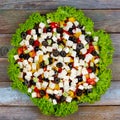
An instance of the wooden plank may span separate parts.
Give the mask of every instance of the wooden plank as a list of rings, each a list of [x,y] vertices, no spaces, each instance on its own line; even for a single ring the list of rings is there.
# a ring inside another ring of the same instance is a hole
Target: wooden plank
[[[41,9],[39,10],[44,9],[55,9],[59,6],[64,6],[68,5],[70,6],[74,6],[81,9],[107,9],[105,8],[110,9],[108,8],[116,9],[120,7],[120,1],[118,0],[108,0],[110,1],[106,0],[96,0],[98,1],[89,0],[89,2],[86,0],[83,1],[77,0],[75,2],[72,0],[45,0],[46,1],[42,0],[24,0],[20,1],[12,0],[2,0],[2,2],[0,4],[0,9]]]
[[[1,111],[0,112],[0,119],[3,120],[96,120],[97,117],[97,120],[120,120],[120,116],[119,112],[120,110],[120,106],[105,106],[89,107],[82,107],[80,106],[78,111],[75,113],[69,116],[65,117],[46,116],[42,114],[41,113],[38,108],[34,107],[11,107],[7,106],[9,107],[0,107]]]
[[[95,29],[103,29],[107,31],[108,32],[120,32],[120,10],[84,10],[86,16],[90,17],[95,23]],[[0,32],[1,34],[8,33],[15,33],[15,31],[18,27],[18,24],[23,23],[28,17],[32,13],[36,11],[38,11],[43,14],[50,12],[52,10],[1,10],[0,15],[0,22],[2,27],[0,28]]]
[[[0,96],[4,96],[5,97],[0,97],[0,106],[3,105],[18,106],[34,106],[29,99],[30,98],[26,95],[19,92],[15,90],[12,90],[10,86],[10,82],[0,82]],[[112,82],[111,86],[106,93],[102,96],[100,101],[96,102],[93,104],[82,104],[83,106],[90,105],[88,106],[92,105],[96,106],[97,105],[120,105],[120,81],[115,81],[113,82]]]

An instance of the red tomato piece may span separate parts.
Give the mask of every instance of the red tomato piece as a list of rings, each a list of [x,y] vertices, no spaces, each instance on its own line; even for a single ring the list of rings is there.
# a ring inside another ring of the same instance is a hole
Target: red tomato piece
[[[41,43],[37,40],[34,41],[34,46],[39,46],[40,44]]]
[[[58,71],[60,74],[62,72],[62,68],[59,68]]]
[[[50,23],[50,26],[53,28],[57,28],[58,26],[59,25],[55,22],[51,22],[53,23]]]
[[[27,34],[31,35],[31,30],[27,30],[26,32]]]
[[[35,86],[34,91],[37,93],[39,93],[39,89],[36,87]]]
[[[19,56],[22,52],[23,54],[23,47],[19,47],[17,51],[18,53]]]

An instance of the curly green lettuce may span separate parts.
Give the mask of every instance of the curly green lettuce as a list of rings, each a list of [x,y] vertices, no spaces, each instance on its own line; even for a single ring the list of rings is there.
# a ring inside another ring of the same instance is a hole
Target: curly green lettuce
[[[111,40],[109,35],[102,30],[94,31],[94,24],[90,18],[86,17],[82,11],[81,10],[77,10],[73,7],[65,6],[67,7],[58,7],[58,9],[54,12],[46,14],[46,16],[43,16],[38,13],[34,13],[28,18],[24,24],[20,24],[18,29],[17,29],[15,34],[13,36],[11,41],[11,45],[14,46],[9,52],[8,55],[9,66],[8,69],[8,74],[10,78],[13,82],[12,83],[12,88],[16,89],[30,96],[31,101],[37,106],[38,106],[42,113],[46,114],[46,115],[65,116],[69,115],[77,111],[78,109],[78,104],[83,103],[93,103],[98,100],[100,100],[102,93],[103,95],[110,86],[111,80],[112,74],[111,76],[111,71],[108,67],[112,62],[112,58],[114,50],[113,46],[112,45],[112,40]],[[22,39],[21,37],[21,33],[28,30],[28,29],[32,29],[34,27],[35,23],[43,22],[46,23],[47,19],[57,22],[65,20],[65,19],[69,17],[74,17],[81,25],[85,26],[85,30],[88,31],[92,32],[92,36],[98,36],[99,38],[98,47],[99,45],[100,50],[100,54],[99,71],[98,76],[100,80],[98,81],[96,86],[94,87],[92,92],[87,95],[82,96],[80,100],[78,101],[73,101],[70,103],[66,103],[66,102],[55,105],[46,99],[44,98],[33,98],[28,94],[26,86],[21,83],[23,82],[19,80],[18,77],[20,70],[19,71],[19,66],[15,63],[14,56],[17,52],[17,48],[19,47],[19,43],[20,43]]]

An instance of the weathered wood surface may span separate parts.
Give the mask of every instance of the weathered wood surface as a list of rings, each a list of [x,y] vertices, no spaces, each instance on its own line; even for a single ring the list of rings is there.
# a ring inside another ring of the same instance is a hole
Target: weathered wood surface
[[[29,99],[30,98],[26,95],[21,93],[16,90],[13,90],[10,86],[10,82],[0,82],[0,107],[1,105],[18,106],[34,106]],[[82,104],[82,106],[90,105],[94,106],[99,105],[99,106],[106,105],[119,105],[120,103],[120,94],[119,90],[120,86],[120,81],[115,81],[111,83],[111,87],[110,88],[102,97],[100,101],[96,102],[93,104]]]
[[[79,9],[109,9],[113,8],[111,9],[116,9],[120,8],[120,1],[118,0],[89,0],[89,3],[88,0],[83,0],[85,1],[79,0],[74,0],[76,1],[72,0],[21,0],[23,1],[15,0],[0,0],[3,2],[0,2],[0,8],[3,9],[30,9],[28,10],[35,9],[47,9],[52,10],[50,9],[55,9],[59,6],[64,6],[68,5],[77,7]]]
[[[120,106],[95,106],[97,107],[91,106],[92,107],[86,106],[84,107],[80,106],[78,112],[75,113],[69,116],[65,117],[58,117],[50,116],[46,116],[40,113],[39,109],[36,107],[25,107],[27,106],[23,107],[24,106],[17,107],[13,107],[1,106],[0,109],[1,110],[0,115],[0,120],[97,120],[95,119],[100,120],[120,120],[120,116],[119,112],[120,110]]]
[[[69,5],[74,6],[79,9],[84,9],[82,10],[86,13],[84,14],[89,17],[94,21],[95,27],[96,30],[101,29],[103,29],[110,33],[115,48],[115,52],[113,62],[114,63],[110,66],[113,72],[113,78],[110,89],[102,96],[101,100],[97,102],[94,104],[84,104],[80,105],[79,110],[79,111],[74,114],[64,118],[57,117],[51,116],[46,116],[41,114],[38,108],[33,105],[29,99],[29,97],[15,90],[12,90],[10,86],[10,81],[7,74],[7,70],[8,64],[7,57],[6,55],[0,56],[0,120],[55,120],[108,120],[120,120],[120,113],[119,115],[120,107],[120,59],[120,23],[120,0],[94,0],[96,1],[90,0],[55,0],[4,0],[0,0],[0,26],[1,24],[0,31],[0,48],[3,47],[10,47],[10,44],[11,34],[14,33],[20,23],[24,23],[30,14],[36,11],[37,11],[43,14],[53,11],[59,6],[62,5],[64,6]]]
[[[107,31],[108,32],[120,32],[120,10],[84,10],[86,16],[90,17],[93,20],[95,24],[95,29],[103,29]],[[1,10],[0,13],[0,22],[2,27],[0,27],[0,32],[1,34],[14,33],[17,28],[18,28],[18,24],[25,22],[25,21],[28,17],[32,13],[36,11],[38,11],[43,14],[47,13],[51,11],[54,11],[52,10]]]

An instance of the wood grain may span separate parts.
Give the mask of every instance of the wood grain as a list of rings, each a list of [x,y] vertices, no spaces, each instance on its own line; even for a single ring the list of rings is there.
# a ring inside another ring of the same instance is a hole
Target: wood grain
[[[103,29],[107,31],[108,32],[120,32],[120,10],[84,10],[86,16],[90,17],[93,20],[95,24],[95,29]],[[38,11],[43,14],[50,12],[52,11],[50,10],[1,10],[0,13],[0,22],[2,27],[0,27],[0,32],[1,34],[10,33],[15,33],[15,31],[18,27],[18,24],[25,22],[25,21],[31,13]]]
[[[78,0],[73,1],[75,0],[68,0],[70,1],[66,0],[24,0],[20,1],[12,0],[2,0],[2,2],[0,2],[0,9],[30,9],[28,10],[35,9],[39,9],[39,10],[43,9],[47,9],[52,10],[50,9],[55,9],[59,6],[64,6],[68,5],[71,6],[75,6],[76,8],[83,9],[116,9],[120,7],[120,3],[119,0],[100,0],[92,1],[94,0],[89,0],[89,2],[86,0],[82,1]]]
[[[107,106],[87,107],[88,106],[84,107],[80,106],[78,112],[75,113],[69,116],[65,117],[58,117],[50,116],[46,116],[42,114],[41,113],[37,107],[6,107],[2,106],[4,107],[0,107],[1,110],[0,115],[0,119],[3,120],[97,120],[95,119],[100,120],[120,120],[120,116],[119,112],[120,110],[120,106]]]
[[[0,96],[4,96],[5,97],[0,97],[0,106],[2,105],[17,106],[34,106],[29,99],[29,97],[27,95],[23,94],[16,90],[12,90],[10,86],[10,82],[0,82]],[[111,86],[106,93],[102,96],[100,101],[96,102],[93,104],[82,104],[83,106],[90,105],[88,106],[92,105],[96,106],[96,105],[98,106],[99,105],[103,106],[101,105],[120,105],[120,94],[119,90],[120,86],[120,81],[113,81],[111,84]]]

